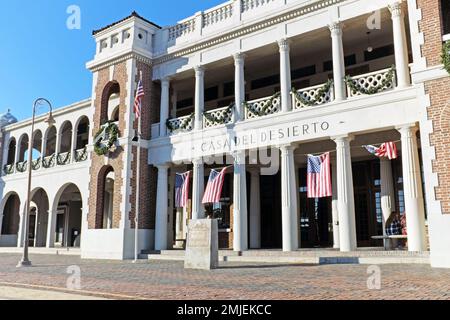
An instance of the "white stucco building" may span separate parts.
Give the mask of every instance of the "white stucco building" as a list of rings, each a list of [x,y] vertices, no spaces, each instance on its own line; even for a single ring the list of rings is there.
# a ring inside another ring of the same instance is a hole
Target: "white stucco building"
[[[24,235],[23,222],[26,188],[26,156],[28,139],[33,138],[33,182],[30,245],[38,247],[72,246],[81,248],[82,258],[132,259],[134,250],[136,171],[136,146],[133,140],[137,126],[132,110],[137,83],[142,74],[145,91],[143,107],[143,146],[140,182],[141,187],[139,231],[139,250],[167,250],[184,243],[187,219],[200,219],[211,213],[220,220],[220,247],[239,251],[274,248],[289,252],[302,248],[335,248],[347,253],[363,247],[383,247],[383,241],[372,237],[383,235],[385,221],[395,212],[405,215],[408,225],[408,250],[418,252],[431,251],[431,264],[436,267],[450,267],[450,220],[448,172],[444,165],[434,166],[440,156],[439,140],[432,137],[437,130],[448,130],[450,122],[436,129],[433,95],[446,95],[449,89],[448,75],[435,57],[446,38],[448,7],[423,0],[233,0],[203,12],[199,12],[169,27],[161,27],[135,14],[93,33],[97,48],[94,59],[86,64],[93,74],[92,98],[57,110],[54,114],[56,125],[48,128],[42,116],[30,138],[30,121],[16,122],[10,113],[2,117],[2,148],[3,174],[1,178],[0,246],[20,246]],[[306,155],[331,152],[334,197],[314,200],[306,197]],[[200,203],[210,169],[232,165],[225,179],[222,203],[205,207]],[[108,120],[118,125],[119,137],[111,151],[104,156],[96,155],[93,146],[97,132]],[[190,206],[183,210],[174,208],[174,174],[192,170]],[[361,146],[395,141],[400,155],[396,160],[379,160]],[[428,43],[427,19],[437,19],[442,26],[438,41]],[[439,81],[443,88],[435,92],[429,90],[429,81]],[[435,106],[443,116],[447,114],[445,107]]]

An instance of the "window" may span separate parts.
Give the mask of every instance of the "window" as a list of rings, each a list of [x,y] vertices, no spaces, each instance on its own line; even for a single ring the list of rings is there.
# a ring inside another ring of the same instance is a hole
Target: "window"
[[[223,88],[223,95],[224,97],[233,96],[235,88],[234,89],[235,83],[233,82],[227,82],[229,83],[224,83]]]
[[[354,54],[350,55],[345,57],[345,65],[347,66],[351,66],[356,64],[356,55]],[[330,60],[323,63],[323,70],[324,72],[333,70],[333,64],[332,60]]]
[[[258,79],[251,82],[251,89],[254,90],[266,87],[273,85],[278,84],[280,80],[280,75],[276,74],[278,75],[274,75],[267,77]]]
[[[310,76],[316,74],[316,66],[314,65],[310,65],[312,66],[309,66],[298,69],[292,71],[291,74],[292,79],[296,79],[305,77]]]
[[[385,46],[376,48],[371,52],[365,51],[364,54],[365,61],[369,61],[389,56],[394,55],[394,46],[393,44]]]
[[[443,34],[445,35],[450,34],[450,1],[446,0],[441,0],[441,8],[442,20]]]
[[[205,95],[204,98],[205,101],[209,101],[218,99],[219,96],[218,91],[218,86],[214,86],[216,87],[213,87],[206,89],[204,95]]]
[[[181,109],[193,106],[194,105],[194,101],[193,98],[189,98],[177,102],[177,109]]]

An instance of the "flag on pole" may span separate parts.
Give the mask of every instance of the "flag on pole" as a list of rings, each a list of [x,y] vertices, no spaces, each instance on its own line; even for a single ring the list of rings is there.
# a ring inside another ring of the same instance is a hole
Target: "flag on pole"
[[[140,118],[141,114],[142,106],[142,100],[145,94],[144,95],[144,90],[142,82],[142,80],[139,80],[138,86],[137,88],[136,95],[134,103],[134,110],[136,119]]]
[[[185,172],[187,173],[180,174],[176,173],[175,190],[175,207],[178,208],[183,208],[187,207],[188,201],[189,192],[190,180],[190,172]]]
[[[308,156],[307,182],[307,186],[308,192],[307,191],[308,198],[315,198],[332,197],[332,186],[330,164],[330,153],[326,153],[320,156]]]
[[[397,159],[398,155],[397,147],[396,146],[395,142],[386,142],[388,143],[384,143],[378,148],[374,146],[370,145],[364,146],[368,152],[380,158],[386,157],[390,160]]]
[[[211,203],[219,203],[221,198],[222,190],[224,182],[225,175],[227,168],[223,168],[221,172],[214,170],[211,171],[207,186],[204,195],[202,203],[204,204]]]

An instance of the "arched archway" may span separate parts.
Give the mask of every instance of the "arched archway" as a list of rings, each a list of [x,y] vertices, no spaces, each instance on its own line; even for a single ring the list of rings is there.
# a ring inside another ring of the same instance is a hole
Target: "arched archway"
[[[46,191],[42,188],[38,188],[32,192],[31,203],[30,207],[29,228],[28,232],[29,236],[29,245],[35,247],[45,247],[47,239],[47,233],[49,217],[49,199]]]
[[[117,208],[114,207],[114,202],[115,198],[114,191],[116,187],[116,179],[114,170],[112,166],[103,166],[98,174],[97,195],[97,199],[95,209],[95,218],[94,229],[110,229],[114,228],[114,215],[116,214]]]
[[[55,239],[54,243],[56,247],[80,247],[81,241],[82,219],[82,197],[79,189],[74,183],[68,183],[59,190],[55,199],[54,205],[57,209],[55,219],[55,229],[52,231],[55,232],[54,239]]]
[[[102,95],[100,119],[100,124],[104,124],[106,122],[110,120],[116,121],[117,120],[113,120],[113,114],[116,109],[120,109],[120,85],[116,81],[112,81],[107,84],[104,89]],[[116,115],[120,116],[120,111],[118,111]],[[119,121],[118,117],[117,121]]]
[[[18,147],[19,147],[18,159],[15,161],[20,163],[26,161],[26,154],[28,149],[29,143],[29,138],[27,134],[23,134],[20,138]]]
[[[59,153],[64,153],[71,152],[72,146],[72,123],[69,121],[65,121],[62,125],[60,129],[59,136],[60,136],[59,149]]]
[[[0,247],[8,247],[17,246],[18,240],[18,236],[20,220],[20,199],[17,193],[11,192],[3,199],[2,204],[1,210],[2,216],[2,220],[0,238]]]
[[[16,153],[16,140],[13,136],[13,138],[11,138],[8,144],[8,151],[5,165],[4,170],[5,174],[11,174],[14,172],[14,168]]]

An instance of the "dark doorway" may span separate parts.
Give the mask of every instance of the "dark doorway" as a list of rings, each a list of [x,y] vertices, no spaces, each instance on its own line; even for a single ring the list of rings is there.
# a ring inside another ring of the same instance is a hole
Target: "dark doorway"
[[[262,248],[269,249],[278,249],[282,248],[282,213],[281,202],[281,175],[279,172],[277,175],[269,176],[261,176],[260,194],[261,198],[261,242]]]
[[[374,247],[383,245],[382,241],[378,240],[373,240],[372,236],[383,234],[382,227],[381,192],[380,167],[379,159],[374,161],[357,162],[353,163],[353,171],[355,206],[356,227],[358,247]]]
[[[332,232],[332,219],[331,198],[313,199],[307,199],[307,175],[306,168],[300,168],[298,174],[299,174],[300,188],[300,213],[301,235],[301,248],[314,248],[321,247],[325,248],[333,246],[332,239],[333,241]]]

